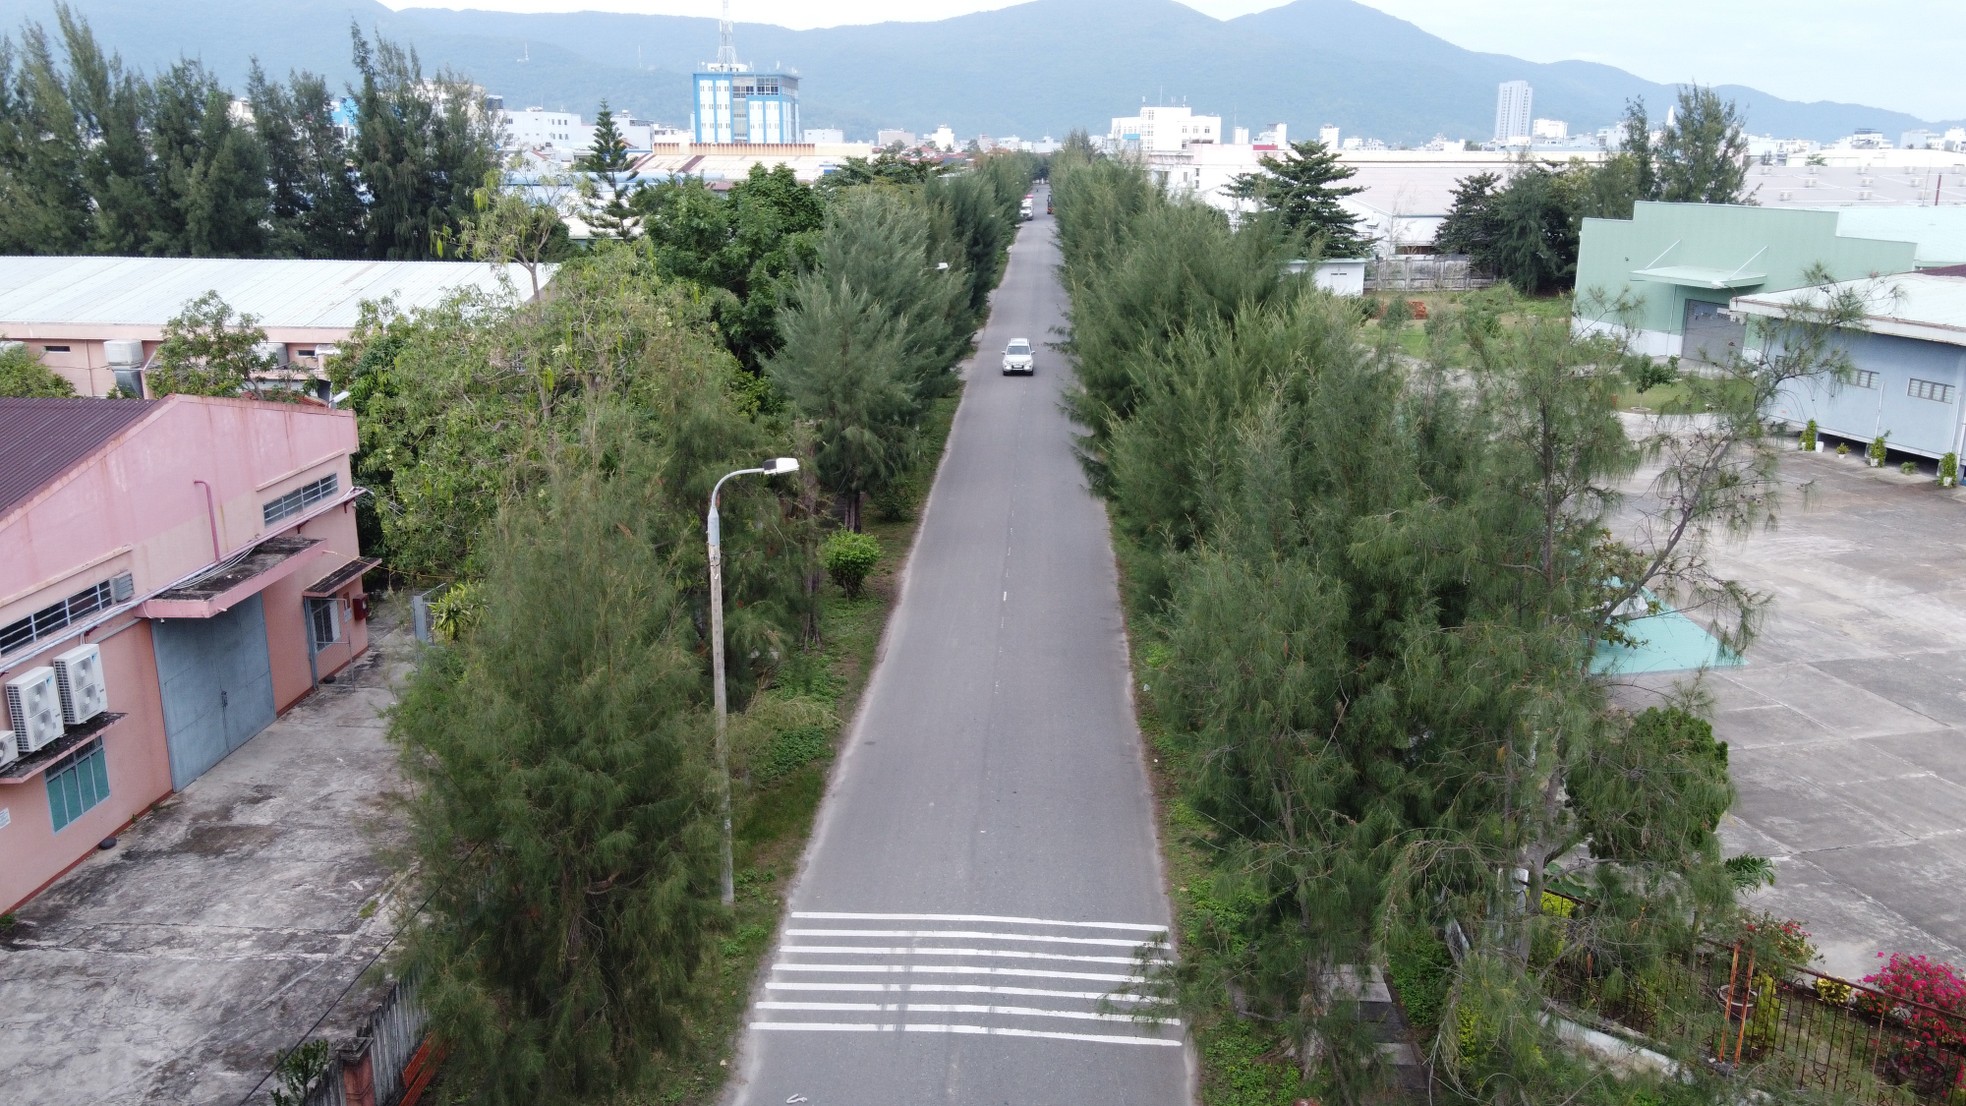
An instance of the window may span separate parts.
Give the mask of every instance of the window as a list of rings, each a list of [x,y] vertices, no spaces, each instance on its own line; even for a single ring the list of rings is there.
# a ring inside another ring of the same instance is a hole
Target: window
[[[105,754],[100,737],[79,747],[62,758],[45,773],[53,828],[58,832],[106,799],[110,793]]]
[[[338,490],[338,474],[330,474],[266,503],[263,508],[263,523],[269,526],[278,521],[296,515],[336,494]]]
[[[1952,403],[1955,388],[1951,385],[1911,378],[1907,393],[1913,398],[1935,401],[1943,403]]]
[[[337,643],[341,640],[338,601],[329,597],[328,599],[308,599],[308,614],[314,646],[319,648]]]
[[[59,601],[27,617],[0,627],[0,656],[10,654],[39,640],[48,637],[89,616],[133,597],[133,576],[125,572]]]
[[[45,353],[67,353],[71,351],[70,345],[44,345],[43,349]]]
[[[1876,371],[1859,370],[1853,373],[1851,382],[1855,387],[1867,389],[1876,389],[1878,385],[1878,375]]]

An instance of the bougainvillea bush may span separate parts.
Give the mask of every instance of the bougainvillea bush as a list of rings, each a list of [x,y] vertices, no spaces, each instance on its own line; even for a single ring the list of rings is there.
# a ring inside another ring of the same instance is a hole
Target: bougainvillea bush
[[[1870,1016],[1887,1017],[1907,1030],[1907,1036],[1884,1057],[1885,1074],[1913,1085],[1923,1094],[1959,1085],[1966,1060],[1966,982],[1951,965],[1924,956],[1892,953],[1886,966],[1862,980],[1886,998],[1866,994],[1859,997],[1858,1008]]]

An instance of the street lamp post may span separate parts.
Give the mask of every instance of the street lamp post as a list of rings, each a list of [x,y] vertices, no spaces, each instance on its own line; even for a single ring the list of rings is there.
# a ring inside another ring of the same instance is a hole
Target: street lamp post
[[[752,474],[779,475],[798,471],[799,463],[796,458],[783,457],[767,460],[760,467],[737,470],[726,475],[717,482],[710,498],[706,524],[711,593],[711,624],[715,719],[715,754],[720,780],[720,808],[722,824],[721,861],[721,901],[726,908],[734,905],[733,839],[730,772],[728,763],[726,669],[724,642],[720,519],[717,504],[722,485],[734,477]]]

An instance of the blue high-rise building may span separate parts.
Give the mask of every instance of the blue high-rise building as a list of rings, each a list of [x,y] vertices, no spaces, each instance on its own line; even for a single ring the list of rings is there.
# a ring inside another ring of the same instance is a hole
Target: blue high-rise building
[[[693,141],[700,144],[787,144],[804,142],[798,102],[799,77],[785,73],[759,73],[737,60],[732,27],[726,2],[718,58],[693,74]]]

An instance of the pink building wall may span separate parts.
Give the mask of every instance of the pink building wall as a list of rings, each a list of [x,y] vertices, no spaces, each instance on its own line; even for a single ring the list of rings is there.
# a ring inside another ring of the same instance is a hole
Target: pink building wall
[[[103,732],[111,796],[57,833],[52,827],[44,779],[0,785],[0,805],[10,816],[0,831],[0,912],[14,907],[87,855],[98,841],[171,792],[171,773],[150,623],[133,612],[143,599],[267,538],[293,532],[320,540],[305,564],[263,590],[275,709],[282,712],[312,689],[302,589],[358,554],[350,462],[357,440],[353,414],[303,405],[178,396],[166,401],[0,520],[0,626],[126,570],[132,573],[136,603],[84,637],[61,634],[28,653],[0,661],[0,679],[12,677],[83,641],[101,645],[110,711],[127,715]],[[264,503],[330,473],[338,475],[339,494],[301,514],[264,525]],[[317,672],[324,677],[344,667],[367,647],[366,623],[346,616],[355,580],[341,591],[344,640],[317,653]]]
[[[145,360],[153,357],[162,339],[161,327],[124,325],[68,326],[51,333],[50,328],[16,325],[0,326],[0,339],[22,341],[49,368],[68,381],[80,396],[106,397],[113,392],[117,384],[104,343],[116,339],[142,340]],[[302,327],[262,327],[269,343],[284,346],[290,367],[298,375],[321,374],[325,366],[319,348],[339,346],[352,333],[348,328]]]

